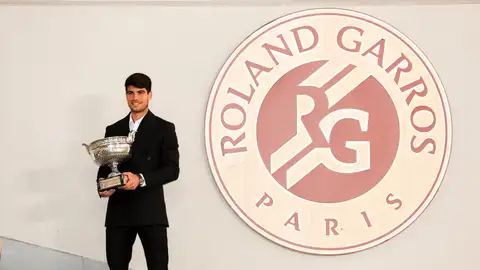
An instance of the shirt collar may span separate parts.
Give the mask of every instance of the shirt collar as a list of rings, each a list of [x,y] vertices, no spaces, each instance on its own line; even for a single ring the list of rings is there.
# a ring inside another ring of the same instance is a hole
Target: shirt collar
[[[130,113],[129,122],[130,131],[135,130],[135,132],[138,128],[141,122],[145,116],[144,116],[140,118],[135,121],[132,119],[132,115]]]

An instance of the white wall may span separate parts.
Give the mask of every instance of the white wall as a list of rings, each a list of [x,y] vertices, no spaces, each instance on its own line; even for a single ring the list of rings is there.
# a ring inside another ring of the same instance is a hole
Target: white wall
[[[437,70],[447,91],[453,119],[453,148],[449,168],[440,191],[426,212],[405,232],[383,245],[357,254],[338,257],[323,257],[296,253],[269,242],[249,228],[232,212],[218,192],[210,173],[204,150],[204,112],[210,89],[217,73],[232,50],[251,32],[277,17],[296,10],[323,5],[235,6],[207,6],[117,5],[105,3],[101,5],[0,6],[0,54],[1,132],[2,150],[0,156],[0,235],[104,261],[104,221],[105,201],[96,196],[94,183],[96,168],[80,144],[103,136],[105,126],[127,114],[122,83],[127,76],[136,71],[148,73],[154,81],[152,110],[157,114],[176,123],[180,142],[182,171],[179,181],[165,187],[170,220],[171,269],[187,270],[192,269],[218,270],[223,269],[337,269],[455,269],[468,270],[479,269],[478,254],[480,216],[476,207],[476,198],[480,186],[476,154],[480,148],[475,142],[478,137],[478,81],[480,5],[382,6],[338,6],[367,13],[386,21],[410,37],[426,54]],[[146,269],[141,247],[138,240],[131,266],[137,269]]]

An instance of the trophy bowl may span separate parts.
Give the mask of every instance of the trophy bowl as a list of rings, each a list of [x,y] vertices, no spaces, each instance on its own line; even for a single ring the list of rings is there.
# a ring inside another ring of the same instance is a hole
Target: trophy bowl
[[[102,191],[119,187],[124,185],[125,183],[123,176],[118,169],[118,165],[125,162],[131,158],[131,149],[134,139],[134,131],[127,136],[116,136],[108,137],[96,140],[88,144],[82,144],[86,149],[93,161],[98,166],[110,166],[111,172],[106,179],[98,179],[98,187],[99,191]]]

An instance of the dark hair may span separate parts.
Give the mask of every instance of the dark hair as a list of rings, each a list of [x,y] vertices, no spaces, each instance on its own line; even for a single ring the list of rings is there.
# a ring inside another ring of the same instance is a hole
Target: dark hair
[[[134,73],[127,78],[125,82],[125,89],[126,91],[128,86],[133,86],[139,88],[144,88],[147,90],[148,94],[151,90],[152,83],[150,78],[146,75],[142,73]]]

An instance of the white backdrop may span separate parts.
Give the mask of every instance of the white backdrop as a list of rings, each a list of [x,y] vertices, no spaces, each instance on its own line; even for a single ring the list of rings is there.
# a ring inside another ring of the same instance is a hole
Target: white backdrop
[[[232,50],[251,32],[277,17],[296,10],[323,5],[233,6],[209,6],[113,5],[78,5],[0,6],[0,69],[1,117],[0,235],[104,261],[104,214],[106,201],[96,197],[94,184],[96,169],[81,144],[103,136],[105,126],[125,116],[128,111],[124,99],[123,81],[132,72],[146,72],[153,80],[153,112],[177,125],[181,155],[181,175],[178,181],[165,187],[171,227],[169,231],[171,254],[171,269],[239,270],[250,269],[352,269],[452,269],[473,270],[479,268],[478,251],[480,216],[475,203],[480,184],[477,170],[477,153],[480,148],[475,142],[479,135],[477,103],[479,99],[478,81],[480,5],[416,6],[338,6],[367,13],[386,21],[407,35],[424,51],[435,67],[447,91],[453,119],[453,147],[450,164],[443,185],[430,207],[409,229],[385,244],[360,253],[338,257],[325,257],[302,254],[288,250],[266,240],[249,228],[232,212],[218,192],[209,170],[204,147],[204,112],[210,89],[217,73]],[[141,247],[137,241],[131,267],[146,269]]]

